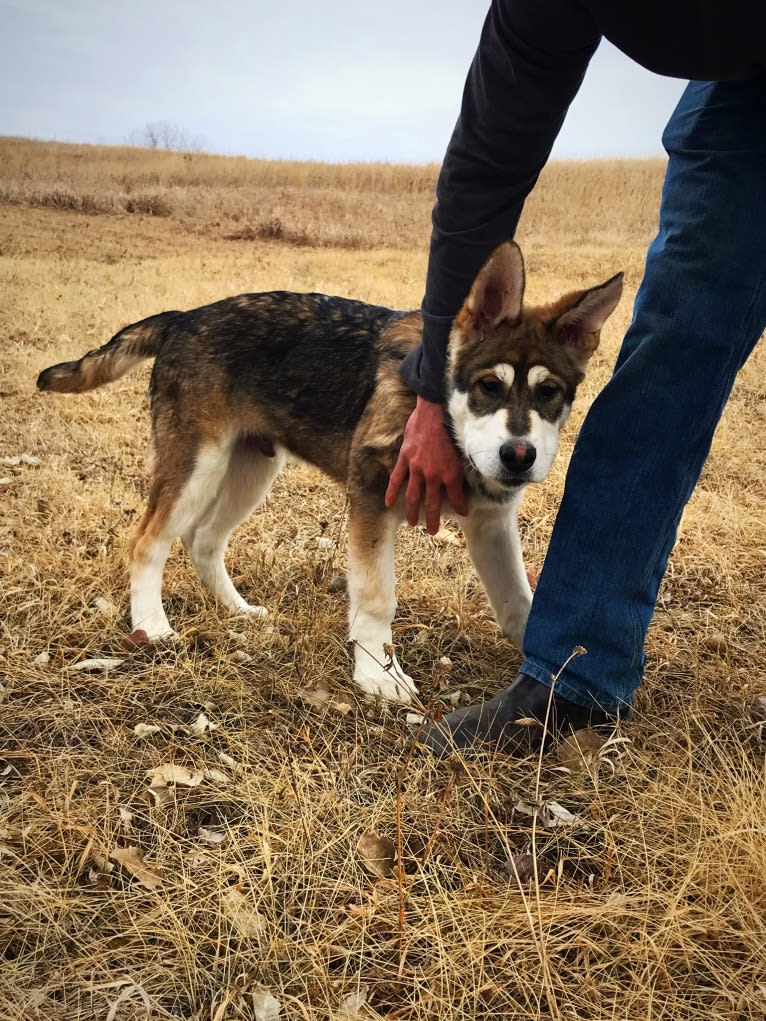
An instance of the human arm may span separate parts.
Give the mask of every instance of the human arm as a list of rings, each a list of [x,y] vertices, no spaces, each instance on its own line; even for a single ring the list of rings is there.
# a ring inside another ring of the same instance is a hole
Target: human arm
[[[438,180],[425,296],[422,303],[423,341],[404,359],[400,371],[403,380],[424,400],[436,405],[443,402],[446,353],[451,324],[483,263],[497,245],[513,236],[526,197],[538,178],[599,40],[598,30],[576,0],[493,0],[466,83],[461,110]],[[425,420],[416,408],[391,479],[386,502],[391,505],[408,476],[408,492],[428,494],[439,478],[455,511],[463,512],[451,499],[457,492],[454,480],[456,469],[462,476],[459,459],[443,422],[437,429],[433,410]],[[420,452],[414,464],[408,462],[412,450]]]
[[[444,368],[450,327],[482,265],[496,246],[514,236],[523,205],[546,161],[600,37],[591,17],[576,0],[493,0],[465,85],[461,109],[438,179],[425,293],[422,304],[424,327],[422,343],[403,361],[401,376],[418,394],[435,403],[444,401]]]

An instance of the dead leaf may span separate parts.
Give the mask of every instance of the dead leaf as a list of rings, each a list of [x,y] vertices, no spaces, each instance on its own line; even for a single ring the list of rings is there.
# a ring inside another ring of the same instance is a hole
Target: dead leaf
[[[525,884],[529,882],[534,878],[535,872],[535,861],[532,855],[528,853],[516,853],[507,859],[505,868],[509,876],[515,879],[520,884]]]
[[[226,833],[222,828],[216,827],[204,826],[200,825],[197,830],[197,834],[200,839],[208,843],[215,844],[222,843],[226,838]]]
[[[711,632],[703,637],[702,642],[703,646],[707,649],[722,655],[726,653],[728,649],[729,643],[726,635],[718,632]]]
[[[146,774],[150,778],[150,786],[157,787],[172,784],[193,788],[201,783],[204,775],[201,769],[192,773],[187,767],[171,763],[165,763],[151,770]]]
[[[543,802],[537,805],[525,802],[520,800],[514,808],[521,814],[537,818],[540,823],[547,829],[553,829],[583,823],[582,817],[576,815],[555,801]]]
[[[343,1013],[350,1015],[358,1015],[362,1008],[367,1002],[369,994],[369,986],[366,984],[360,984],[356,990],[344,997],[342,1004]]]
[[[218,749],[218,756],[220,761],[236,773],[241,773],[243,768],[233,757]]]
[[[574,732],[560,742],[556,749],[556,757],[560,765],[574,773],[585,771],[592,773],[598,772],[600,761],[600,753],[607,739],[592,729],[586,728]]]
[[[93,851],[90,856],[91,860],[91,866],[88,873],[88,881],[95,885],[108,885],[108,877],[114,870],[115,866],[111,863],[102,855],[97,852]]]
[[[21,464],[25,464],[29,466],[38,466],[42,463],[39,457],[26,453],[19,455],[0,457],[0,465],[7,467],[15,467]]]
[[[277,1021],[281,1010],[281,1005],[280,1001],[276,999],[266,987],[262,986],[252,991],[252,1000],[254,1017],[255,1021]]]
[[[302,689],[299,693],[302,700],[314,708],[325,708],[330,702],[332,698],[330,691],[321,680],[311,687]]]
[[[251,938],[257,937],[263,934],[266,928],[264,918],[258,911],[250,896],[246,895],[239,887],[235,886],[222,891],[220,900],[222,911],[238,935]]]
[[[365,867],[374,875],[380,878],[389,878],[395,874],[395,865],[396,853],[394,844],[391,840],[372,831],[368,831],[361,836],[357,845],[357,851]]]
[[[193,735],[199,738],[203,738],[216,729],[218,725],[210,720],[204,712],[200,712],[196,720],[190,725],[189,730]]]
[[[99,596],[94,601],[94,608],[103,615],[108,617],[112,617],[116,615],[118,611],[117,607],[110,601],[103,597]]]
[[[133,731],[134,735],[139,739],[145,739],[155,734],[160,732],[161,728],[159,725],[154,725],[139,723],[134,726]]]
[[[93,658],[84,660],[69,666],[65,669],[72,671],[99,672],[107,672],[119,666],[125,662],[122,658]]]
[[[143,851],[135,846],[113,848],[109,855],[110,859],[114,861],[133,875],[142,886],[151,891],[157,890],[162,884],[160,869],[145,865]]]
[[[174,787],[178,786],[192,788],[197,787],[202,781],[204,777],[203,771],[199,770],[193,773],[188,768],[171,763],[166,763],[151,770],[146,774],[150,778],[149,793],[154,800],[155,807],[162,807],[175,799]]]

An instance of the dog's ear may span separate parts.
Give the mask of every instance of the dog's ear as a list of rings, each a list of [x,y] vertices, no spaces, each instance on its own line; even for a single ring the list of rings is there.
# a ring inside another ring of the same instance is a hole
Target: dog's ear
[[[600,330],[619,302],[622,293],[623,273],[618,273],[604,283],[590,289],[567,296],[559,304],[565,304],[565,310],[560,312],[554,322],[555,333],[560,342],[574,349],[583,362],[587,361],[598,346],[600,339]]]
[[[522,254],[517,244],[511,241],[498,246],[488,259],[477,276],[456,321],[464,335],[471,333],[479,334],[495,326],[504,319],[517,320],[521,311],[525,280]]]

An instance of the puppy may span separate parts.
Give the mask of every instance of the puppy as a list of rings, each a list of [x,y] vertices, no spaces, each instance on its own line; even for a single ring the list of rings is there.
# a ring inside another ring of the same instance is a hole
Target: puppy
[[[130,556],[132,626],[155,640],[174,637],[161,597],[164,566],[175,538],[181,537],[204,585],[231,612],[264,616],[266,609],[248,604],[236,590],[224,564],[229,534],[264,500],[289,456],[309,462],[349,489],[349,634],[354,646],[354,680],[367,694],[407,703],[418,691],[392,651],[392,623],[395,611],[394,538],[404,515],[402,501],[387,511],[383,498],[416,397],[398,377],[399,362],[421,338],[422,320],[418,311],[401,312],[339,297],[279,291],[236,296],[186,312],[167,311],[121,329],[109,342],[79,359],[45,368],[37,380],[39,390],[78,394],[118,379],[145,359],[155,358],[151,380],[152,450],[148,505],[132,540]],[[501,244],[480,271],[451,331],[445,379],[445,416],[470,488],[470,513],[460,520],[469,552],[503,633],[520,646],[531,600],[516,523],[523,488],[547,477],[557,450],[558,438],[604,324],[622,295],[622,273],[591,289],[568,293],[549,306],[524,307],[524,265],[516,243]]]

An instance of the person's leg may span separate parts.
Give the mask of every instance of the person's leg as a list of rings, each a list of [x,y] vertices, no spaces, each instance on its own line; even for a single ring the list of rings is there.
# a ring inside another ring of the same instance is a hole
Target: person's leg
[[[662,138],[670,157],[662,197],[659,235],[651,245],[632,320],[613,376],[588,413],[572,457],[563,498],[525,632],[522,677],[488,704],[445,717],[452,738],[462,745],[483,738],[496,741],[500,727],[525,714],[525,699],[539,700],[540,683],[548,686],[568,660],[556,683],[559,720],[594,707],[613,715],[627,708],[642,678],[645,636],[681,514],[699,476],[735,376],[766,325],[766,77],[754,81],[728,84],[690,83]],[[570,659],[578,645],[587,653]]]
[[[592,406],[575,447],[565,491],[525,635],[523,673],[547,685],[578,645],[588,651],[571,662],[557,682],[557,692],[580,705],[596,704],[612,713],[629,704],[642,678],[645,637],[681,514],[697,482],[734,379],[766,325],[766,78],[752,82],[728,84],[690,83],[662,138],[669,157],[661,208],[660,230],[649,251],[633,317],[612,378]]]

